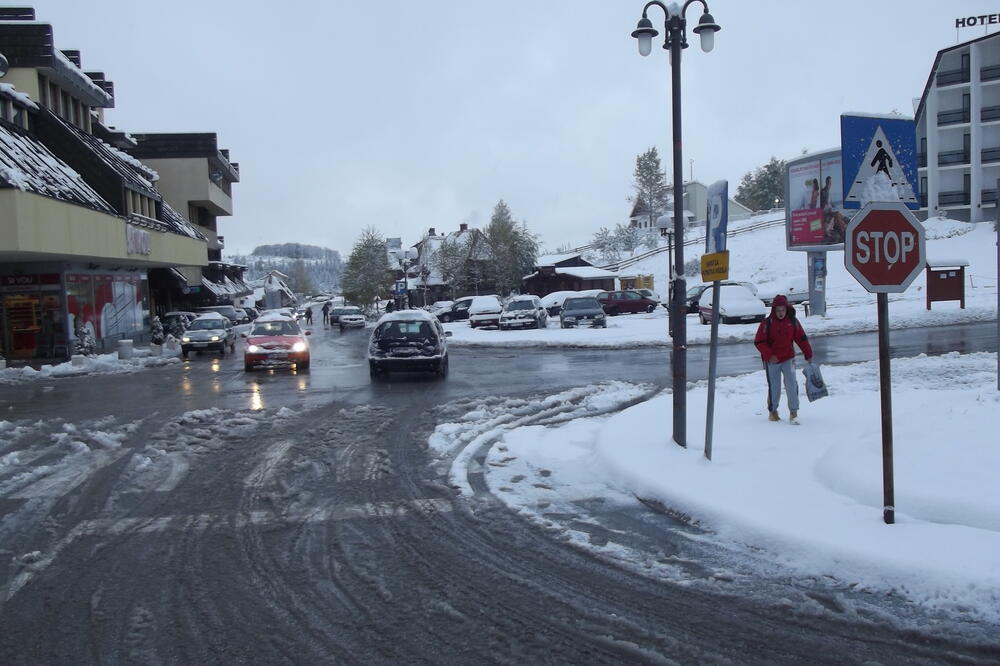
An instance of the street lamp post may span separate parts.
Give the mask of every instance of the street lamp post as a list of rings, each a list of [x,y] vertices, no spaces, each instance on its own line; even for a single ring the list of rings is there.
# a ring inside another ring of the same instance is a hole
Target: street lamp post
[[[714,34],[721,29],[709,12],[706,0],[687,0],[680,9],[675,3],[669,7],[658,0],[652,0],[644,6],[641,18],[631,36],[637,39],[639,52],[643,56],[650,55],[653,38],[659,34],[646,14],[650,6],[658,6],[665,14],[665,37],[663,48],[669,50],[671,71],[674,203],[674,264],[677,275],[671,275],[672,292],[670,312],[673,346],[671,359],[673,378],[673,439],[679,446],[686,447],[686,309],[685,305],[686,283],[684,276],[684,249],[682,146],[680,65],[682,48],[687,48],[685,15],[688,8],[693,2],[700,2],[705,9],[693,31],[700,37],[702,50],[709,53],[714,46]]]

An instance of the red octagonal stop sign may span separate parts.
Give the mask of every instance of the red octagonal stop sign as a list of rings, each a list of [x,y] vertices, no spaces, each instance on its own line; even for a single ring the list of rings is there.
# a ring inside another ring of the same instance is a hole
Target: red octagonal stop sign
[[[922,225],[902,202],[870,202],[847,225],[845,237],[845,267],[871,293],[902,293],[924,268],[926,263],[924,229]]]

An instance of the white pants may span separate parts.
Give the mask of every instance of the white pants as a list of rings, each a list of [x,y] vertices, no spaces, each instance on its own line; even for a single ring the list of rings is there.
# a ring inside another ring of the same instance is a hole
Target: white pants
[[[797,381],[795,375],[795,368],[794,357],[781,363],[766,363],[765,366],[768,385],[768,410],[775,413],[780,405],[782,380],[783,380],[788,399],[789,410],[797,412],[799,408],[799,398]]]

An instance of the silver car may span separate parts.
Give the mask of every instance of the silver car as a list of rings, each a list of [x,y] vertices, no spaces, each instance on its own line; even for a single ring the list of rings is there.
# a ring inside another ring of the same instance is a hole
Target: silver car
[[[196,352],[215,350],[225,357],[227,346],[230,352],[235,352],[236,334],[232,321],[220,314],[213,313],[200,316],[192,322],[181,338],[182,356],[187,359],[189,351]]]

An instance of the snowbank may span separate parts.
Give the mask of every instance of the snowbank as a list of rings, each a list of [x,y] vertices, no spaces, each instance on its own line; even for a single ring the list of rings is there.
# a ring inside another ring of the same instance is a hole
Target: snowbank
[[[69,377],[93,374],[125,374],[151,367],[157,367],[180,362],[179,351],[172,351],[164,347],[162,356],[149,356],[149,349],[135,349],[135,358],[127,360],[119,360],[117,352],[107,354],[85,357],[81,365],[75,365],[71,362],[41,366],[39,370],[29,367],[0,369],[0,384],[10,384],[39,379]]]
[[[663,417],[671,413],[671,396],[665,393],[609,417],[579,419],[564,426],[518,428],[500,438],[487,460],[527,458],[520,468],[551,469],[553,479],[569,478],[574,495],[621,497],[623,492],[654,499],[698,522],[727,547],[761,549],[766,558],[806,575],[828,575],[843,583],[869,589],[893,590],[909,599],[940,610],[974,613],[992,621],[1000,620],[1000,495],[996,492],[1000,453],[995,434],[1000,428],[1000,395],[996,387],[997,356],[991,353],[951,355],[893,360],[896,525],[882,523],[881,446],[877,361],[823,369],[832,395],[814,403],[806,403],[803,390],[799,428],[767,421],[762,373],[718,380],[712,462],[703,457],[706,388],[703,383],[689,391],[688,449],[673,445]],[[544,492],[526,484],[507,484],[501,499],[528,513]]]

